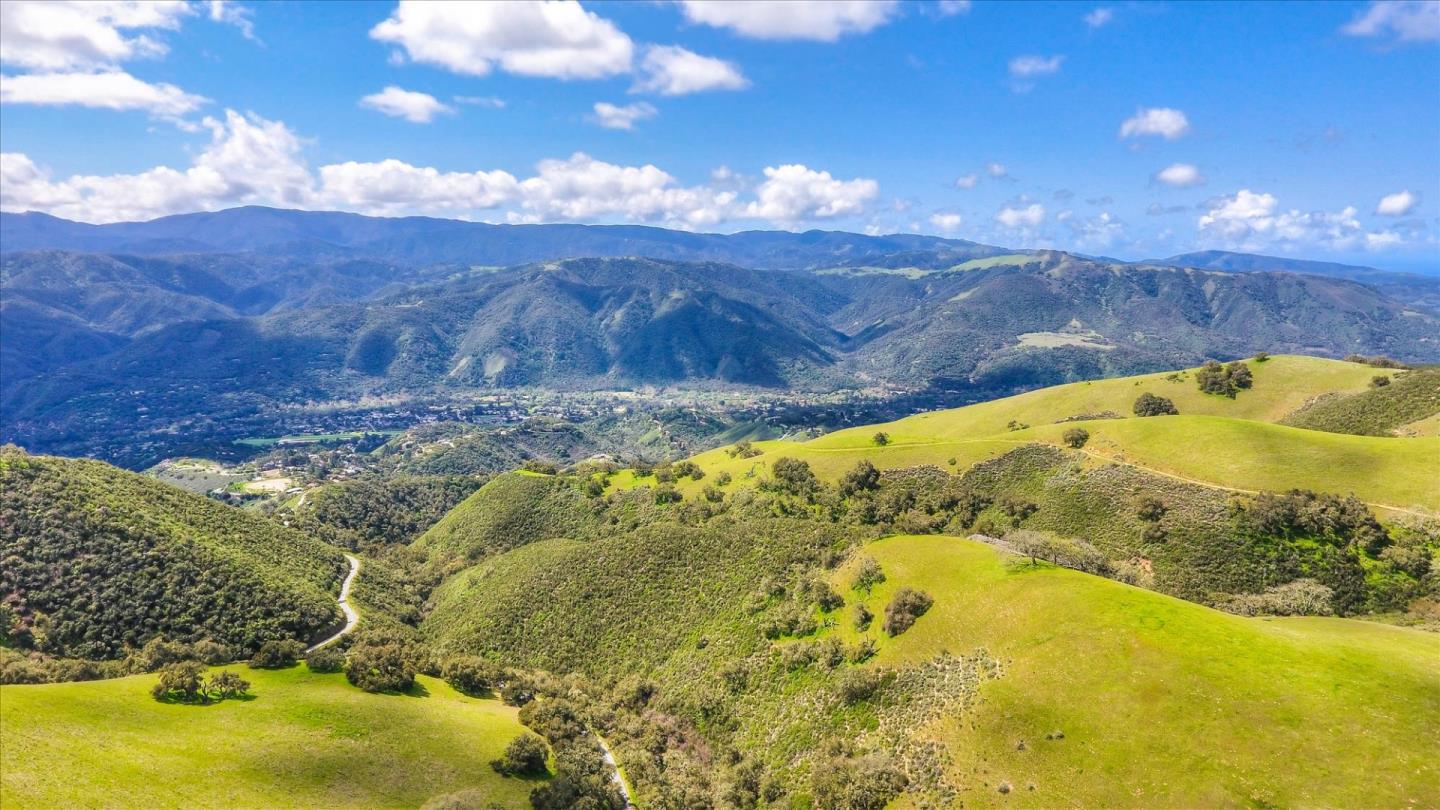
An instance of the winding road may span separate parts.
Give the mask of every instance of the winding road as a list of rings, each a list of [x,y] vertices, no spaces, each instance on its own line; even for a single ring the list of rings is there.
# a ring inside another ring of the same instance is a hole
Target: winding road
[[[346,552],[345,556],[350,566],[350,570],[343,581],[338,599],[338,603],[346,619],[344,627],[334,634],[311,646],[306,650],[307,654],[314,652],[338,640],[353,631],[359,622],[359,615],[349,603],[349,596],[353,583],[361,568],[360,558]]]

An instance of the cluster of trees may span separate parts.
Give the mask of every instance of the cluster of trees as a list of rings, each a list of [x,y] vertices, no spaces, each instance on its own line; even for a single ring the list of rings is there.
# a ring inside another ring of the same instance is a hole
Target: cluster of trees
[[[1178,415],[1178,410],[1170,399],[1146,392],[1138,397],[1133,406],[1133,412],[1136,416],[1145,417],[1168,415]]]
[[[911,627],[919,617],[924,615],[933,605],[933,598],[925,592],[907,587],[901,587],[895,593],[886,608],[883,628],[887,635],[894,637],[903,633]]]
[[[409,543],[486,482],[484,478],[469,476],[438,476],[422,477],[401,476],[392,478],[355,480],[328,485],[309,497],[304,508],[281,516],[293,526],[338,547],[369,552],[384,546]]]
[[[424,664],[424,652],[410,635],[387,628],[367,628],[356,632],[348,652],[345,674],[350,683],[368,692],[407,692],[413,687],[416,675]]]
[[[1234,398],[1239,391],[1251,388],[1253,384],[1253,376],[1247,364],[1242,361],[1236,361],[1223,365],[1213,360],[1207,360],[1196,373],[1197,385],[1202,392]]]
[[[248,695],[251,684],[235,672],[228,670],[219,671],[206,678],[206,667],[197,661],[182,661],[168,664],[161,669],[157,683],[152,688],[152,696],[157,700],[165,702],[198,703],[209,703]]]
[[[1090,435],[1088,431],[1082,428],[1069,428],[1062,435],[1062,439],[1067,446],[1076,449],[1082,448],[1088,442]]]

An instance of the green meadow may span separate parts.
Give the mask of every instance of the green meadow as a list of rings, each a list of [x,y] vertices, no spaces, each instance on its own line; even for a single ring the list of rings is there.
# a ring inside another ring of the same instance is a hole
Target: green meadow
[[[908,585],[931,594],[935,605],[903,635],[889,639],[876,622],[865,634],[879,646],[869,666],[892,667],[922,663],[943,651],[964,655],[982,647],[1002,662],[1002,676],[980,686],[980,701],[970,712],[938,721],[921,732],[946,744],[954,755],[953,774],[965,806],[1089,807],[1428,807],[1440,793],[1440,740],[1434,721],[1440,714],[1440,635],[1342,618],[1244,618],[1094,576],[1018,558],[979,542],[931,535],[890,537],[868,545],[831,578],[849,602],[865,602],[878,617],[897,588]],[[878,560],[888,579],[867,595],[849,589],[850,576],[862,555]],[[844,620],[828,631],[851,643],[863,635]]]
[[[0,687],[0,803],[9,808],[158,807],[417,807],[438,796],[464,791],[504,807],[527,807],[532,783],[495,774],[489,764],[522,729],[515,709],[496,700],[468,698],[437,679],[419,676],[416,688],[406,695],[370,694],[350,685],[343,674],[314,674],[302,665],[283,670],[233,669],[252,683],[251,698],[200,706],[160,703],[148,694],[156,675],[142,675],[102,681]]]

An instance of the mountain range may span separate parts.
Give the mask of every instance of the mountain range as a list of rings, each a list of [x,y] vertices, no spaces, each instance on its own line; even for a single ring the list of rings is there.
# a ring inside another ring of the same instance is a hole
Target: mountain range
[[[391,219],[251,207],[132,223],[89,225],[33,213],[0,215],[1,416],[3,436],[43,451],[78,435],[125,435],[144,418],[152,427],[189,413],[221,414],[358,397],[523,386],[576,390],[644,385],[731,386],[816,392],[850,388],[993,392],[1169,367],[1263,351],[1330,355],[1385,354],[1416,363],[1440,359],[1440,279],[1242,254],[1204,253],[1134,264],[1058,251],[1014,250],[924,235],[867,236],[840,232],[697,234],[648,227],[564,225],[508,226],[422,218]]]

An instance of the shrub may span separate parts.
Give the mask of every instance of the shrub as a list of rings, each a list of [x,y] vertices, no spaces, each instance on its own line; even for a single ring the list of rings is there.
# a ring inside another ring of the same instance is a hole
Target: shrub
[[[292,639],[266,641],[249,661],[249,666],[253,668],[280,668],[292,666],[296,663],[297,659],[304,655],[305,649],[301,643]]]
[[[1238,390],[1249,389],[1254,382],[1250,369],[1243,361],[1235,361],[1223,366],[1214,360],[1207,360],[1196,373],[1197,385],[1202,392],[1234,398]]]
[[[251,684],[235,672],[225,670],[211,676],[206,685],[206,691],[222,700],[247,694]]]
[[[1262,363],[1267,362],[1270,358],[1267,352],[1261,351],[1254,354],[1252,359],[1257,363]]]
[[[845,604],[844,598],[826,582],[822,580],[817,580],[812,588],[815,601],[822,612],[829,612],[841,607]]]
[[[797,495],[812,493],[819,488],[819,481],[806,461],[785,457],[776,460],[772,468],[773,487],[782,492]]]
[[[887,446],[890,442],[889,434],[883,431],[880,431],[875,433],[872,439],[873,443],[878,446]]]
[[[1370,387],[1375,388],[1380,388],[1389,385],[1391,381],[1389,376],[1384,375],[1378,375],[1371,378]]]
[[[872,491],[878,488],[880,483],[880,474],[877,468],[868,460],[860,460],[842,479],[839,486],[841,496],[848,497],[859,492]]]
[[[1133,406],[1134,414],[1141,417],[1147,417],[1165,415],[1178,415],[1178,410],[1170,399],[1146,392],[1138,397]]]
[[[165,665],[160,671],[159,680],[152,689],[152,696],[157,700],[172,700],[184,702],[192,702],[204,699],[204,680],[205,666],[195,661],[180,661]]]
[[[501,672],[499,667],[477,656],[456,656],[446,660],[441,669],[441,676],[447,683],[458,691],[471,696],[483,695],[491,691],[501,678]]]
[[[697,481],[703,479],[705,475],[704,471],[695,463],[687,460],[676,463],[673,467],[674,475],[678,477],[687,477]]]
[[[655,504],[660,505],[680,502],[683,498],[683,494],[667,483],[657,487],[653,491],[653,499]]]
[[[332,645],[320,649],[308,654],[306,661],[307,668],[312,672],[321,673],[332,673],[341,671],[345,663],[345,654],[336,646]]]
[[[868,699],[874,695],[884,683],[885,673],[879,669],[859,668],[850,668],[843,673],[839,680],[838,692],[841,699],[846,705],[851,705]]]
[[[1136,513],[1141,520],[1149,522],[1158,522],[1169,510],[1163,500],[1151,495],[1144,495],[1137,500]]]
[[[933,598],[922,591],[903,586],[897,591],[886,609],[883,628],[889,636],[897,636],[909,629],[919,617],[925,614],[933,604]]]
[[[724,492],[716,486],[708,485],[703,489],[703,496],[707,502],[714,503],[719,503],[723,501],[725,497]]]
[[[861,640],[846,649],[846,660],[853,664],[858,664],[870,659],[878,652],[877,646],[874,640],[867,638],[862,638]]]
[[[874,586],[884,582],[886,578],[881,566],[872,558],[867,556],[861,559],[851,582],[852,589],[868,593]]]
[[[1227,610],[1244,615],[1316,615],[1327,616],[1333,614],[1332,604],[1333,590],[1311,579],[1299,579],[1270,589],[1258,594],[1245,594],[1233,596],[1221,606]]]
[[[547,475],[556,475],[558,471],[557,465],[538,459],[528,459],[522,463],[522,469],[529,472]]]
[[[540,776],[547,773],[546,762],[548,751],[545,742],[533,733],[520,733],[509,743],[502,758],[492,761],[491,766],[500,774],[519,776]]]
[[[1081,428],[1072,428],[1067,430],[1062,434],[1062,438],[1067,446],[1077,449],[1083,447],[1088,441],[1090,434],[1085,430]]]
[[[360,636],[351,649],[345,670],[347,678],[352,684],[370,692],[403,692],[409,690],[413,684],[418,665],[417,655],[404,638],[381,631]]]
[[[761,455],[763,451],[753,447],[752,442],[745,440],[738,443],[728,450],[727,453],[731,458],[749,459]]]
[[[722,471],[717,473],[714,480],[717,486],[726,486],[732,482],[732,476],[730,472],[726,471]]]
[[[856,629],[863,632],[868,629],[874,618],[873,614],[864,603],[856,603],[853,609],[853,623]]]
[[[236,648],[208,639],[194,643],[193,652],[195,658],[209,665],[219,665],[233,662],[239,657]]]
[[[903,791],[909,780],[889,757],[879,754],[870,754],[857,759],[837,758],[816,763],[811,774],[811,790],[814,806],[831,810],[881,810]]]

